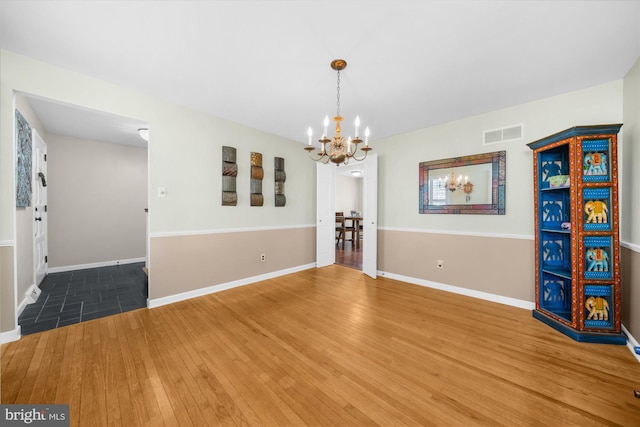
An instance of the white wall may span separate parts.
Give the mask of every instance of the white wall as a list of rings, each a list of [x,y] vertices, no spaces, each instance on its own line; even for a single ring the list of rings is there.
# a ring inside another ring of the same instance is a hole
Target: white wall
[[[146,257],[146,215],[144,210],[147,206],[147,149],[76,138],[48,133],[48,202],[49,224],[49,268],[64,267],[95,263],[142,258]]]
[[[362,183],[362,178],[358,178],[340,175],[336,175],[335,207],[335,211],[338,212],[343,211],[345,215],[349,215],[351,210],[362,211],[363,190]]]

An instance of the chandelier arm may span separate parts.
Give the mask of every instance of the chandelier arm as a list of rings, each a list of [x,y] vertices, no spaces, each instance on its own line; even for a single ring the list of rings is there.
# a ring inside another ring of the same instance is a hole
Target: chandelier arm
[[[352,158],[357,161],[361,161],[365,159],[367,156],[368,151],[364,151],[364,153],[365,153],[363,157],[359,158],[355,156],[355,152],[354,155],[350,156]]]
[[[316,158],[314,158],[312,154],[313,150],[307,150],[308,152],[309,158],[314,161],[321,161],[323,158],[328,157],[327,154],[323,151],[321,151],[318,153]]]
[[[357,152],[357,144],[354,144],[352,140],[351,149],[349,150],[348,151],[345,147],[345,152],[347,157],[354,157]]]

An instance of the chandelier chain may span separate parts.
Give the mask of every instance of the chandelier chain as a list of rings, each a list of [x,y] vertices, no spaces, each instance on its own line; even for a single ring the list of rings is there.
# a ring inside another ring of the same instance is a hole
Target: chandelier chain
[[[337,112],[336,116],[340,116],[340,72],[338,69],[337,74]]]

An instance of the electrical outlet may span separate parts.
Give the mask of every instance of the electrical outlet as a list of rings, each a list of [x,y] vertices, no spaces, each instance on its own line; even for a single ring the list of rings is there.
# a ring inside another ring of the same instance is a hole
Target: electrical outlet
[[[266,259],[265,254],[261,254],[260,257],[260,262],[265,262]]]
[[[443,269],[444,267],[444,261],[442,260],[437,260],[437,268],[439,269]]]

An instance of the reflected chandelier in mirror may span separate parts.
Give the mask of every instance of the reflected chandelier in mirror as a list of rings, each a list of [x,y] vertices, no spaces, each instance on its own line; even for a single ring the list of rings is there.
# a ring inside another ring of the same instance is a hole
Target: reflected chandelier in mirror
[[[506,151],[494,152],[425,162],[419,163],[419,214],[482,214],[505,215],[506,155]]]

